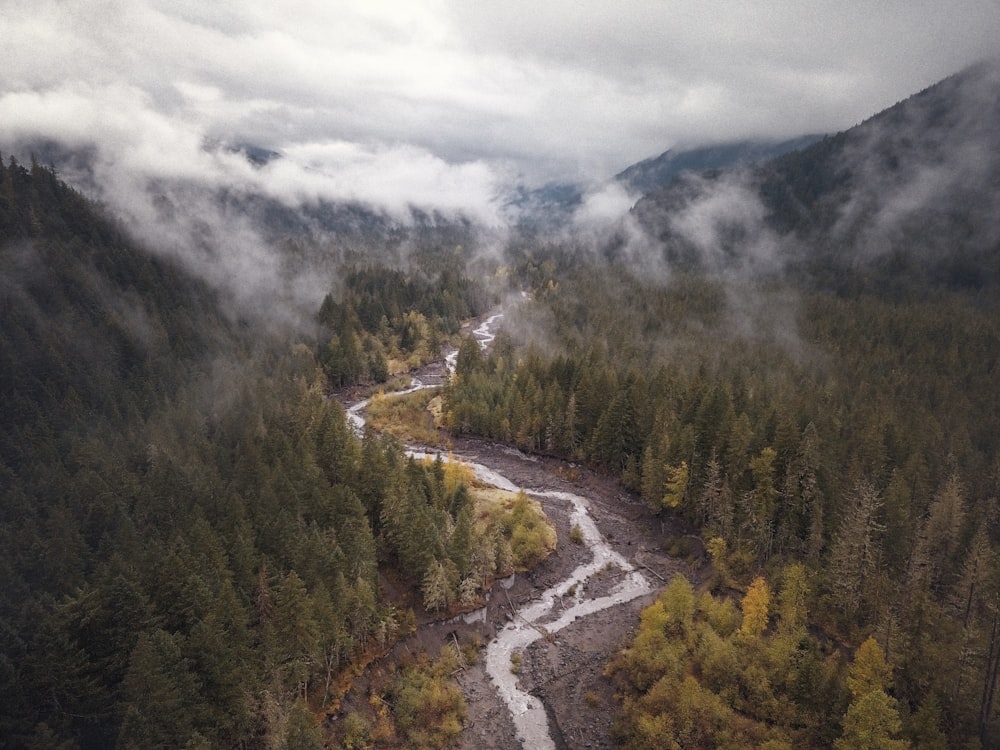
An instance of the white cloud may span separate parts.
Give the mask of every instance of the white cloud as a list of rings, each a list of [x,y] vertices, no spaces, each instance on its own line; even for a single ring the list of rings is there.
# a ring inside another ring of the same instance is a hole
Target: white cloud
[[[581,206],[574,212],[573,222],[576,227],[582,230],[604,229],[610,225],[617,225],[635,202],[636,196],[630,195],[622,184],[613,181],[603,185],[598,189],[584,195]]]
[[[261,174],[259,189],[287,201],[290,195],[304,203],[323,200],[357,202],[383,208],[400,221],[408,222],[410,206],[440,211],[453,217],[463,213],[489,227],[500,222],[495,203],[500,189],[496,174],[488,165],[477,161],[453,166],[425,150],[409,145],[371,147],[344,141],[331,142],[301,144],[287,150],[284,158],[272,162]]]
[[[996,0],[962,0],[949,4],[920,0],[726,3],[722,0],[625,0],[621,3],[537,2],[473,3],[445,0],[295,2],[163,0],[38,0],[6,7],[0,21],[6,48],[0,94],[8,112],[17,95],[35,94],[47,102],[31,124],[39,138],[92,128],[91,141],[102,142],[104,116],[118,138],[117,120],[135,113],[134,128],[151,127],[150,143],[207,140],[251,141],[289,154],[321,144],[348,142],[372,158],[351,162],[358,194],[378,199],[377,174],[360,175],[363,162],[373,169],[391,168],[395,187],[385,192],[392,202],[439,197],[450,211],[466,191],[472,211],[480,215],[493,196],[497,180],[515,171],[532,178],[605,178],[633,162],[673,146],[760,135],[778,137],[845,128],[980,57],[1000,53],[1000,14]],[[420,174],[407,174],[388,155],[417,154]],[[124,93],[126,107],[95,113],[87,101],[120,105]],[[0,147],[18,126],[0,122]],[[310,176],[302,190],[316,190]]]
[[[274,281],[284,270],[244,217],[228,215],[210,200],[215,189],[256,190],[292,206],[324,200],[362,202],[405,222],[411,206],[497,225],[512,180],[580,179],[599,184],[626,166],[671,147],[762,135],[778,137],[846,128],[981,57],[1000,55],[1000,15],[997,0],[887,0],[730,3],[723,0],[624,0],[618,3],[510,0],[500,4],[454,0],[288,0],[35,0],[6,3],[0,17],[4,45],[0,70],[0,149],[5,153],[50,139],[92,154],[98,196],[165,248],[184,258],[246,305],[285,296],[291,318],[322,290],[321,279],[303,277]],[[708,251],[724,228],[759,226],[759,207],[737,185],[691,206],[676,228]],[[577,226],[597,227],[630,205],[629,196],[612,187],[589,195],[576,217]],[[283,156],[258,169],[228,150],[207,145],[247,143],[276,150]],[[624,250],[662,273],[644,236],[626,219]],[[770,237],[752,233],[754,267],[767,267],[772,253]],[[156,197],[172,201],[186,221],[166,220]]]
[[[693,175],[686,176],[689,198],[685,204],[668,215],[671,232],[691,245],[696,252],[704,268],[711,272],[742,277],[747,274],[769,273],[778,269],[781,263],[778,239],[765,223],[766,210],[757,191],[743,182],[744,175],[737,173],[712,181]]]

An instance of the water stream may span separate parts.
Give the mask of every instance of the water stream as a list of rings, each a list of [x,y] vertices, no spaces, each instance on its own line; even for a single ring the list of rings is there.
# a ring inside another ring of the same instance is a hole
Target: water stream
[[[517,675],[511,671],[513,654],[521,652],[544,635],[552,635],[581,618],[639,597],[653,590],[650,582],[623,557],[605,542],[590,512],[587,499],[574,493],[519,487],[493,468],[454,457],[471,467],[480,482],[509,491],[524,490],[528,495],[544,501],[565,503],[570,509],[570,524],[579,528],[584,544],[591,552],[592,560],[579,566],[565,579],[515,611],[512,617],[487,646],[486,669],[500,697],[509,708],[522,747],[534,750],[555,750],[555,744],[550,734],[545,709],[541,701],[520,688]],[[587,581],[597,573],[610,567],[617,568],[625,574],[609,593],[595,597],[586,597]],[[484,348],[493,340],[495,326],[503,314],[493,314],[472,332]],[[363,412],[368,399],[349,406],[346,412],[352,428],[360,435],[365,423]],[[416,458],[436,458],[438,453],[409,448],[406,453]],[[399,393],[410,393],[428,387],[415,378],[410,388]],[[454,372],[457,352],[450,352],[446,358],[449,371]],[[564,607],[564,600],[573,591],[571,607]]]

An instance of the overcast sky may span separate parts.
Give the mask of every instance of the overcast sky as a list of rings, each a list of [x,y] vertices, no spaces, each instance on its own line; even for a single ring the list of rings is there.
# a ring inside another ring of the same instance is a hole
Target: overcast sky
[[[1000,0],[767,0],[619,0],[612,2],[553,0],[398,0],[283,0],[0,0],[0,152],[37,137],[55,138],[74,146],[95,145],[105,170],[258,186],[286,198],[347,197],[398,208],[412,202],[462,210],[491,221],[498,195],[512,180],[599,179],[674,146],[750,137],[782,137],[843,129],[983,57],[1000,55]],[[206,153],[204,144],[246,142],[279,151],[287,158],[256,172],[225,152]]]

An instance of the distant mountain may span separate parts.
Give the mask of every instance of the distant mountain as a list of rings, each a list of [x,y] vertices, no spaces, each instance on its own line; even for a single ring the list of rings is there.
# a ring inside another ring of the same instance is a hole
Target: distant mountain
[[[861,267],[872,283],[886,289],[916,288],[927,283],[980,287],[1000,280],[1000,62],[981,64],[948,78],[874,116],[855,127],[759,165],[706,176],[680,178],[672,187],[638,201],[632,212],[648,233],[659,239],[670,262],[704,268],[756,264],[759,269],[793,268],[833,287]]]
[[[520,226],[558,228],[571,221],[574,213],[583,206],[588,196],[614,183],[621,185],[629,194],[648,195],[668,187],[681,175],[687,172],[700,172],[728,169],[736,166],[756,163],[813,144],[823,136],[817,135],[806,135],[784,141],[744,140],[682,150],[671,150],[628,167],[607,182],[594,185],[570,182],[552,182],[535,189],[517,188],[508,204],[508,209]]]
[[[535,188],[528,188],[522,185],[514,187],[504,207],[505,211],[510,222],[524,229],[549,229],[561,227],[570,221],[575,210],[581,206],[587,187],[581,183],[562,183],[554,182]]]
[[[682,173],[729,169],[738,166],[762,162],[788,152],[803,149],[819,140],[824,136],[811,134],[784,141],[747,140],[718,144],[683,150],[669,150],[656,157],[643,160],[615,175],[615,179],[634,192],[647,195],[667,187]]]

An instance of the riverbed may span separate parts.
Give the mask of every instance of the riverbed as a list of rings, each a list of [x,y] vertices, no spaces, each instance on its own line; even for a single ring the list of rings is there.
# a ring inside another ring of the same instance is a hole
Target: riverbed
[[[481,621],[489,638],[484,659],[458,676],[470,709],[462,744],[466,748],[527,748],[541,750],[574,747],[610,747],[611,689],[601,673],[603,665],[635,627],[638,610],[681,563],[664,555],[648,510],[610,481],[567,463],[525,455],[519,451],[483,441],[464,440],[451,450],[451,457],[473,467],[479,481],[507,490],[522,490],[539,501],[558,529],[558,550],[539,569],[508,583],[512,591],[503,591],[509,606],[494,604],[492,617],[484,608]],[[503,315],[494,313],[472,331],[484,347],[491,341]],[[354,430],[363,431],[365,400],[347,407],[347,415]],[[406,393],[434,385],[441,377],[415,381]],[[437,452],[410,446],[409,453],[415,457],[434,456]],[[446,359],[448,371],[454,368],[454,352]],[[567,664],[567,654],[578,657]]]

